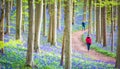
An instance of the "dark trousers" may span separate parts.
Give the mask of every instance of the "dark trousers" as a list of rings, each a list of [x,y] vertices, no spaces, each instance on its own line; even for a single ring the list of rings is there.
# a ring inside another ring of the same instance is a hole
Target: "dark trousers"
[[[85,30],[85,26],[82,26],[82,30]]]
[[[88,52],[90,49],[90,45],[92,44],[88,43],[87,42],[87,46]]]

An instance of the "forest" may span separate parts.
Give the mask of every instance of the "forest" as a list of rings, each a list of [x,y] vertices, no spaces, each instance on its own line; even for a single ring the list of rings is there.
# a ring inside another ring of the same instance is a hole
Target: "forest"
[[[120,22],[120,0],[0,0],[0,69],[120,69]]]

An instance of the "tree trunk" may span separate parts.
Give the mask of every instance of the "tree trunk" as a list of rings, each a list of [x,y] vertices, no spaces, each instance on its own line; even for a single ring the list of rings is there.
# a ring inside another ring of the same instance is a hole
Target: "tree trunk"
[[[60,30],[61,28],[61,0],[58,0],[58,7],[57,20],[57,29]]]
[[[94,0],[93,5],[94,14],[93,18],[94,16],[94,22],[93,20],[94,25],[93,30],[95,33],[96,29],[96,0]]]
[[[118,12],[118,34],[117,38],[118,36],[118,41],[116,54],[116,61],[115,68],[116,68],[120,69],[120,30],[119,32],[120,28],[120,22],[119,24],[120,20],[120,12]],[[118,5],[118,11],[120,11],[120,5]],[[120,0],[119,1],[120,3]]]
[[[89,17],[88,30],[88,34],[91,34],[92,32],[92,0],[89,0]]]
[[[105,47],[107,43],[106,42],[106,33],[107,35],[106,30],[107,20],[107,16],[106,7],[107,6],[101,8],[102,13],[101,11],[101,25],[102,23],[101,27],[102,25],[101,29],[102,27],[101,32],[102,32],[101,35],[103,37],[101,37],[103,41],[103,47]]]
[[[6,18],[6,29],[5,34],[10,34],[10,9],[11,11],[10,6],[10,1],[6,1],[6,14],[5,12]]]
[[[72,59],[71,61],[72,57],[71,55],[72,47],[71,43],[72,43],[71,39],[72,35],[71,36],[72,32],[72,14],[71,16],[72,12],[72,7],[71,9],[72,5],[72,0],[66,0],[64,1],[65,7],[65,12],[64,10],[65,14],[65,30],[66,34],[65,34],[67,39],[65,41],[65,69],[72,69],[72,63],[71,65]]]
[[[62,47],[61,58],[60,65],[63,66],[64,56],[64,51],[65,53],[64,49],[65,51],[65,45],[66,41],[65,43],[66,38],[64,37],[66,37],[65,34],[65,28],[64,31],[63,38]]]
[[[48,8],[49,8],[50,21],[49,22],[49,31],[48,38],[48,42],[50,42],[51,44],[52,40],[52,21],[53,23],[52,18],[52,13],[51,9],[52,11],[51,7],[52,8],[50,3]],[[50,0],[48,1],[51,2]]]
[[[10,0],[10,9],[11,11],[13,6],[14,0]]]
[[[23,8],[22,6],[23,11],[22,18],[22,32],[26,31],[25,30],[25,13],[23,12],[26,12],[25,9],[26,2],[22,2],[23,4]]]
[[[43,6],[43,36],[46,36],[46,7],[47,5],[46,0],[43,0],[44,5]]]
[[[40,33],[42,21],[43,13],[43,0],[39,1],[40,0],[35,0],[36,2],[35,7],[36,5],[35,14],[35,35],[34,44],[34,48],[35,52],[39,52],[40,44]]]
[[[101,9],[100,5],[96,8],[96,42],[101,43]],[[97,3],[101,4],[100,3],[99,0],[97,0]]]
[[[74,26],[75,22],[75,1],[73,0],[73,1],[72,5],[73,3],[72,9],[73,7],[72,12],[72,23]]]
[[[111,7],[111,52],[115,51],[114,50],[114,9],[112,5]]]
[[[83,22],[86,22],[87,18],[86,19],[87,15],[86,16],[87,12],[87,0],[84,0],[84,3],[83,14],[84,12],[83,17]]]
[[[33,57],[34,43],[34,26],[35,22],[33,21],[35,21],[34,17],[35,19],[34,6],[34,0],[28,0],[29,12],[29,26],[28,39],[28,45],[27,52],[26,61],[26,65],[31,67],[33,63]]]
[[[0,9],[1,11],[0,16],[1,14],[0,19],[0,42],[4,43],[4,22],[5,12],[4,8],[5,10],[5,2],[6,1],[2,0],[1,8]],[[4,48],[2,48],[1,51],[2,55],[4,52]]]
[[[54,3],[51,5],[52,9],[51,8],[52,13],[51,14],[53,15],[51,15],[53,23],[52,21],[52,40],[51,45],[54,45],[55,47],[56,43],[56,38],[57,34],[56,36],[57,30],[57,0],[54,0]]]
[[[22,20],[22,0],[17,0],[17,4],[16,8],[17,6],[16,13],[16,40],[19,39],[21,40],[21,35],[22,37],[21,32],[22,28],[21,30]]]
[[[118,8],[117,4],[114,8],[115,8],[114,17],[115,17],[114,24],[114,31],[116,31],[116,27],[118,22],[117,23],[118,19],[118,9],[116,8]],[[118,0],[114,0],[116,1],[116,5],[118,1]]]

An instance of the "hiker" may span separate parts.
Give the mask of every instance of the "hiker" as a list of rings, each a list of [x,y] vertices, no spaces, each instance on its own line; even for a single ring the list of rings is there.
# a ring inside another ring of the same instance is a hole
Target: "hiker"
[[[92,40],[89,35],[86,37],[86,41],[88,52],[90,50],[90,46],[92,42]]]
[[[82,30],[85,30],[85,22],[82,22]]]

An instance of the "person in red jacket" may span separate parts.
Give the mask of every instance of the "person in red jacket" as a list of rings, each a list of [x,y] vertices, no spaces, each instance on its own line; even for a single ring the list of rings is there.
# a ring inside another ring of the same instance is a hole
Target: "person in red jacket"
[[[92,44],[92,40],[89,35],[86,37],[86,41],[88,52],[90,49],[90,45]]]

